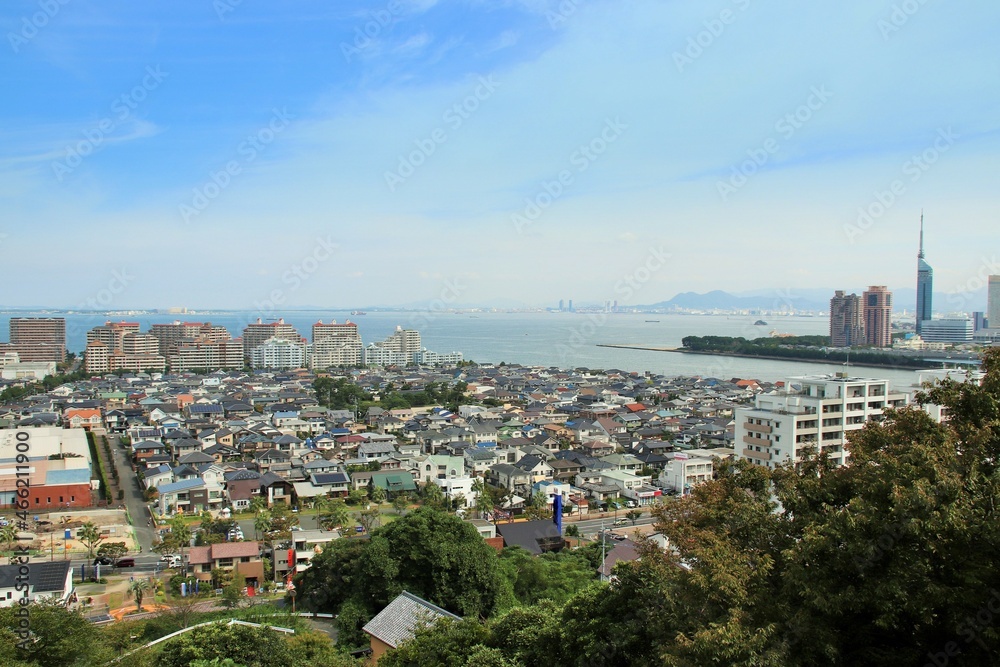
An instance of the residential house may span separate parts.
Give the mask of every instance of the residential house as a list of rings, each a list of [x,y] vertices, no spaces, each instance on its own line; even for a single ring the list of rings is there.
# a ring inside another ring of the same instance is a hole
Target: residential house
[[[33,558],[28,571],[24,566],[13,564],[0,566],[0,607],[12,607],[22,605],[24,600],[31,602],[51,601],[64,606],[68,602],[74,591],[72,568],[70,561],[47,561]]]
[[[202,581],[211,581],[213,571],[219,569],[229,571],[235,570],[244,577],[248,586],[256,587],[264,582],[265,578],[259,542],[251,541],[249,542],[227,542],[198,547],[191,547],[188,552],[188,562],[195,577]]]
[[[397,647],[414,636],[416,629],[422,625],[430,625],[444,617],[460,622],[461,618],[408,592],[404,591],[362,628],[369,635],[372,652],[369,661],[375,665],[386,652]]]

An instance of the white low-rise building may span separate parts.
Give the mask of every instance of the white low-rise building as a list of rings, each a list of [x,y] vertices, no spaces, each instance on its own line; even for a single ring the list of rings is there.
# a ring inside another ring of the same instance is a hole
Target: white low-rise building
[[[712,479],[714,471],[713,454],[707,450],[701,449],[686,450],[665,454],[670,460],[659,476],[659,481],[663,487],[686,495],[696,485]]]
[[[786,463],[803,461],[808,450],[825,454],[837,465],[848,464],[849,454],[845,446],[849,432],[862,429],[869,420],[880,416],[888,408],[905,406],[908,402],[908,395],[892,391],[887,380],[869,378],[849,377],[844,372],[833,375],[818,375],[787,378],[783,389],[756,396],[754,407],[736,409],[735,457],[771,468]]]
[[[473,488],[476,478],[470,477],[466,475],[461,476],[441,478],[432,480],[440,486],[445,497],[451,500],[460,497],[464,500],[460,508],[467,508],[473,506],[479,494]]]

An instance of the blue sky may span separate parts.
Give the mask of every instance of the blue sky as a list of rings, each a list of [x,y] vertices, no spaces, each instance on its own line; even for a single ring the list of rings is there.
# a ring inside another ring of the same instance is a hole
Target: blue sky
[[[982,0],[948,5],[938,1],[805,3],[561,0],[396,0],[389,2],[142,1],[38,0],[6,2],[2,9],[0,163],[3,305],[73,307],[96,301],[107,308],[250,307],[272,299],[286,307],[455,303],[552,305],[560,298],[640,304],[665,300],[682,291],[804,290],[814,288],[913,287],[919,211],[926,214],[928,260],[936,270],[936,292],[955,293],[998,268],[1000,52],[995,47],[1000,5]]]

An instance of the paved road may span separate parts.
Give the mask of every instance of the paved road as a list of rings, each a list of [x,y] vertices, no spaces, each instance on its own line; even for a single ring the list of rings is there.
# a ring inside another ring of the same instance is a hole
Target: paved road
[[[119,435],[109,435],[113,455],[125,495],[124,500],[133,523],[136,539],[142,547],[142,552],[148,552],[152,545],[156,529],[147,525],[150,514],[137,478],[132,469],[125,450],[121,446]]]
[[[615,520],[613,514],[601,519],[589,519],[570,523],[564,522],[564,531],[567,526],[572,525],[578,526],[581,535],[597,534],[602,527],[602,522],[604,528],[609,529],[615,528],[614,523]],[[636,521],[636,526],[649,525],[654,524],[654,519],[648,515],[645,515]],[[622,528],[631,528],[633,524],[629,520]],[[624,513],[620,513],[619,519],[623,518]]]

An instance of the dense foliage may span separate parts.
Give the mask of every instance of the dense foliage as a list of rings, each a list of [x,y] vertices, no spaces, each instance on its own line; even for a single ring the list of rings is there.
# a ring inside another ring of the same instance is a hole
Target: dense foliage
[[[192,601],[183,603],[172,611],[143,620],[124,621],[98,627],[87,621],[80,612],[49,604],[37,604],[30,607],[30,638],[24,647],[17,647],[19,640],[10,629],[17,626],[14,608],[0,608],[0,665],[34,667],[95,667],[99,665],[117,664],[123,667],[168,667],[174,665],[205,665],[231,667],[266,667],[273,665],[296,667],[358,667],[361,663],[340,653],[325,634],[311,629],[304,619],[277,613],[275,609],[262,607],[235,612],[195,613]],[[153,647],[141,648],[151,641],[213,619],[222,623],[199,627]],[[230,626],[228,617],[236,617],[261,625],[257,627],[237,624]],[[294,635],[272,630],[268,626],[294,629]]]
[[[665,553],[645,545],[640,561],[618,566],[612,585],[587,587],[561,606],[550,601],[514,609],[483,622],[443,623],[421,630],[414,640],[389,653],[380,664],[389,666],[502,664],[507,665],[740,665],[762,667],[821,665],[993,665],[1000,654],[1000,470],[1000,349],[984,355],[987,377],[982,386],[950,381],[927,391],[919,400],[945,406],[951,419],[937,424],[919,406],[888,412],[882,422],[870,424],[851,440],[851,466],[837,469],[823,459],[776,471],[743,463],[721,469],[718,479],[696,487],[689,497],[671,500],[657,510],[659,528],[674,546]]]
[[[489,616],[512,601],[511,588],[503,573],[496,552],[482,540],[473,526],[452,515],[430,508],[420,508],[385,526],[373,530],[369,540],[339,540],[332,543],[313,559],[311,567],[301,575],[298,586],[301,604],[316,611],[335,611],[346,601],[353,600],[372,614],[376,613],[404,590],[429,600],[457,614],[476,618]]]
[[[841,349],[827,349],[831,339],[827,336],[764,337],[753,339],[738,337],[710,336],[690,336],[682,338],[682,346],[686,349],[695,352],[806,359],[830,362],[841,362],[852,361],[856,363],[892,367],[904,367],[925,368],[926,362],[919,356],[906,356],[873,349],[853,349],[849,351]]]

